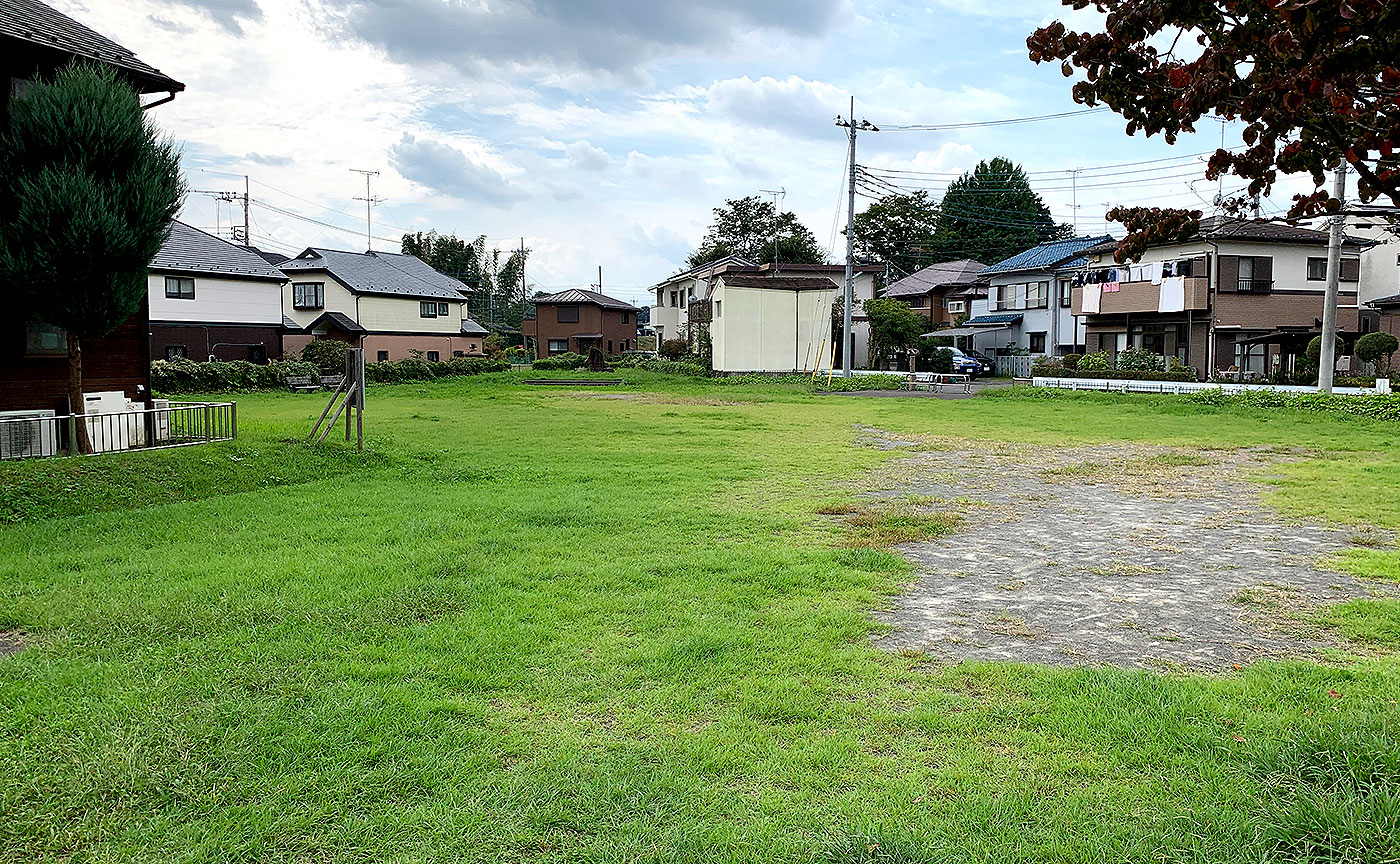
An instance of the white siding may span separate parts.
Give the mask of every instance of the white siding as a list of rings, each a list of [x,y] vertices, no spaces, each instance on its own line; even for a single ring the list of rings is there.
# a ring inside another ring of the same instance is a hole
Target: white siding
[[[182,277],[194,279],[195,295],[193,301],[165,297],[165,273],[151,273],[148,277],[148,291],[151,321],[202,323],[228,323],[280,325],[282,314],[282,286],[274,282],[199,275]]]
[[[305,327],[328,311],[340,312],[357,321],[357,309],[354,295],[342,284],[327,274],[299,274],[283,286],[283,312],[299,325]],[[293,303],[293,283],[316,283],[324,283],[324,307],[320,309],[295,309]]]
[[[721,304],[721,314],[710,324],[715,369],[724,372],[790,372],[813,368],[819,350],[830,351],[832,293],[824,290],[798,291],[782,289],[729,287],[720,281],[712,295],[712,301]]]
[[[365,295],[360,297],[358,322],[369,331],[379,333],[432,333],[453,334],[460,333],[463,301],[436,300]],[[423,318],[420,314],[420,302],[449,303],[449,314],[445,317]]]

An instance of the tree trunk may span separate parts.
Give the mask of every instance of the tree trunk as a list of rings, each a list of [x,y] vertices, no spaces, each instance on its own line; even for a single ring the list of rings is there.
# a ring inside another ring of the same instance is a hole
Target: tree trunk
[[[82,416],[85,412],[85,403],[82,390],[82,359],[80,343],[77,335],[69,331],[68,336],[69,379],[69,398],[71,411],[76,419],[74,426],[76,430],[78,451],[83,454],[89,454],[93,452],[88,424]]]

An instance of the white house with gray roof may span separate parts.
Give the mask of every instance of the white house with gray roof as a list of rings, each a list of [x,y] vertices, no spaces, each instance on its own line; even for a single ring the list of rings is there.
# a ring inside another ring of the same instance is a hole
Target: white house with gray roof
[[[959,328],[974,336],[976,349],[991,354],[1061,355],[1084,350],[1084,329],[1072,313],[1069,290],[1060,288],[1056,273],[1060,268],[1082,264],[1082,251],[1113,239],[1108,235],[1047,241],[988,267],[980,274],[988,282],[986,311],[973,316]]]
[[[149,266],[148,285],[151,352],[152,359],[245,360],[261,363],[282,357],[282,289],[287,277],[262,257],[179,221],[172,223],[169,236]]]
[[[441,273],[416,257],[384,252],[353,253],[312,247],[279,266],[288,280],[283,290],[282,309],[297,332],[286,337],[285,344],[290,355],[315,338],[334,338],[365,350],[368,362],[396,360],[419,356],[431,361],[484,354],[484,340],[489,332],[467,315],[467,285]]]

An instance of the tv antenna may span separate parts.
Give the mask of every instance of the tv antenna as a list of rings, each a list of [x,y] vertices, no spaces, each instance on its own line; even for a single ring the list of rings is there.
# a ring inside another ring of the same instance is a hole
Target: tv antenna
[[[366,202],[366,236],[367,252],[372,252],[372,207],[381,203],[386,199],[373,196],[371,189],[371,178],[379,175],[379,171],[375,170],[355,169],[348,169],[352,172],[364,174],[366,186],[366,195],[362,197],[355,197],[353,200]]]

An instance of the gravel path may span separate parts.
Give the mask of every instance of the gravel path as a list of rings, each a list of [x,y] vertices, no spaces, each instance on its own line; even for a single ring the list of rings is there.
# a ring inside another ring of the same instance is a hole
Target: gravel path
[[[961,530],[938,540],[899,548],[916,565],[917,581],[881,618],[895,627],[877,642],[890,650],[919,650],[949,657],[1069,665],[1105,664],[1163,669],[1221,670],[1265,657],[1312,656],[1330,644],[1316,629],[1290,624],[1289,611],[1375,594],[1385,587],[1319,568],[1319,561],[1355,541],[1377,542],[1350,529],[1287,522],[1260,501],[1260,485],[1245,474],[1296,456],[1267,450],[1189,450],[1126,444],[1065,448],[944,441],[896,441],[876,430],[865,430],[866,445],[909,448],[911,455],[889,466],[887,497],[925,496],[933,507],[959,506],[968,522]]]

